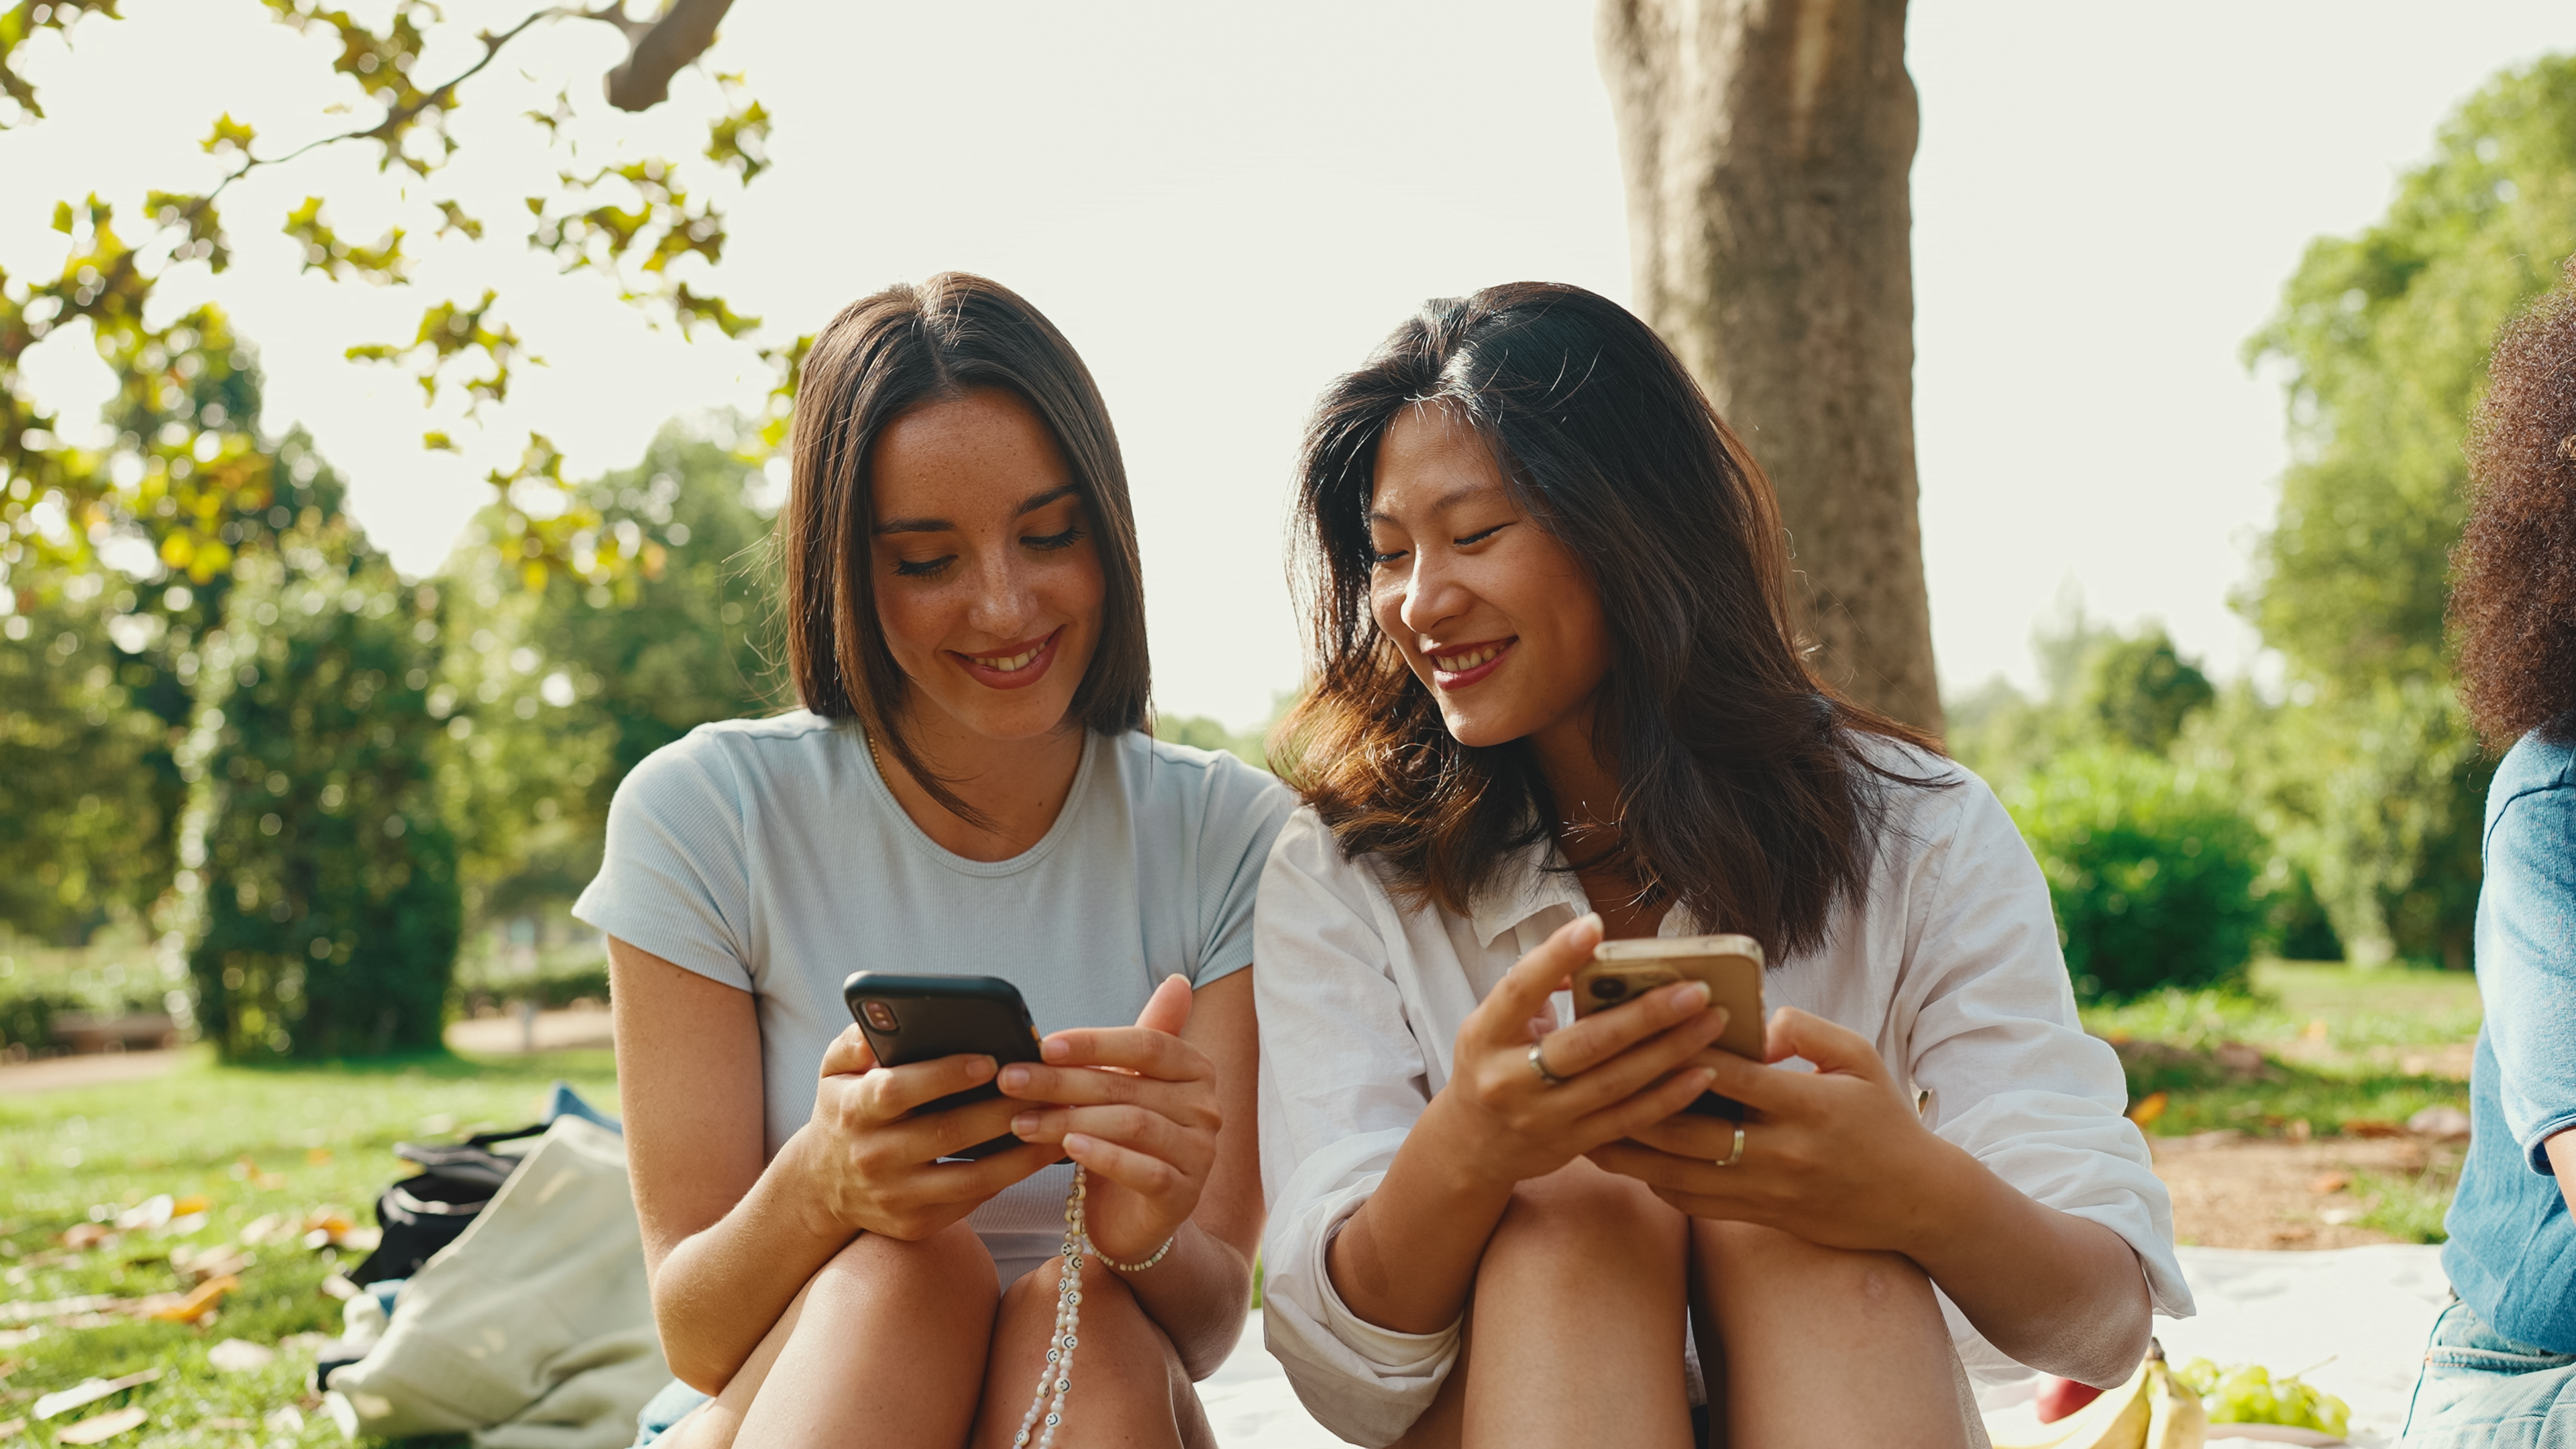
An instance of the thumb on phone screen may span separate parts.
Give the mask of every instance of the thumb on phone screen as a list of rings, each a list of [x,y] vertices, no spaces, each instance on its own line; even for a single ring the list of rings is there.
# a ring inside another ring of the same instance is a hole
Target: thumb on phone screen
[[[1178,1036],[1186,1026],[1193,1003],[1193,996],[1188,978],[1176,973],[1165,978],[1136,1019],[1136,1026]]]

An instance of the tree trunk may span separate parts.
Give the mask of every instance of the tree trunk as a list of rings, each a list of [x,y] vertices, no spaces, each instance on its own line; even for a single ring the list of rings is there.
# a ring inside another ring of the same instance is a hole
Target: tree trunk
[[[1918,134],[1917,96],[1904,64],[1905,0],[1601,0],[1598,57],[1616,112],[1628,198],[1636,309],[1677,352],[1774,482],[1794,553],[1793,621],[1820,674],[1856,701],[1936,733],[1942,728],[1921,555],[1911,404],[1910,169]]]

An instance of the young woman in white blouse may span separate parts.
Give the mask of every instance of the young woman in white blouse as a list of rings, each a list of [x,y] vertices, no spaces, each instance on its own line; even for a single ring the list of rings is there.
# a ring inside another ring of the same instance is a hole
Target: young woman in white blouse
[[[678,1380],[645,1410],[639,1442],[665,1449],[814,1446],[1213,1445],[1192,1384],[1221,1364],[1245,1324],[1260,1215],[1252,1126],[1251,911],[1261,864],[1289,802],[1273,780],[1239,760],[1158,742],[1144,731],[1149,676],[1136,536],[1117,440],[1092,377],[1064,337],[1026,301],[990,280],[951,272],[855,301],[818,334],[802,368],[780,554],[789,664],[803,709],[704,727],[643,761],[617,790],[601,870],[575,909],[609,936],[621,1103],[661,1347]],[[1046,1041],[1039,1064],[964,1055],[884,1067],[854,1028],[840,986],[854,969],[998,976],[1014,982]],[[1062,1256],[1076,1166],[1086,1178],[1082,1253]],[[1002,1096],[939,1112],[924,1104],[990,1082]],[[1023,1143],[971,1162],[951,1154],[1011,1134]]]
[[[1312,584],[1313,684],[1282,734],[1304,805],[1281,832],[1261,884],[1257,924],[1267,1341],[1322,1422],[1359,1444],[1685,1445],[1699,1367],[1724,1440],[1757,1448],[1981,1442],[1961,1370],[2043,1370],[2106,1385],[2129,1375],[2147,1347],[2150,1312],[2188,1313],[2168,1212],[2110,1049],[2080,1032],[2041,874],[1991,793],[1918,733],[1848,702],[1811,675],[1788,628],[1786,544],[1769,487],[1667,347],[1616,304],[1571,287],[1519,283],[1428,306],[1319,401],[1301,457],[1300,550]],[[1562,1027],[1550,998],[1602,937],[1745,932],[1767,947],[1768,1066],[1709,1051],[1724,1021],[1695,983]],[[1743,1124],[1675,1111],[1708,1089],[1748,1105]]]

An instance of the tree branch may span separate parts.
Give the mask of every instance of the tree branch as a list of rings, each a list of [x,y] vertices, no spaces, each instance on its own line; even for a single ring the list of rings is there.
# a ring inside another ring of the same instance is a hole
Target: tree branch
[[[672,75],[704,53],[715,40],[717,27],[733,0],[673,0],[661,16],[651,22],[616,20],[630,39],[629,59],[608,73],[604,85],[607,100],[618,109],[630,112],[644,111],[666,99]]]

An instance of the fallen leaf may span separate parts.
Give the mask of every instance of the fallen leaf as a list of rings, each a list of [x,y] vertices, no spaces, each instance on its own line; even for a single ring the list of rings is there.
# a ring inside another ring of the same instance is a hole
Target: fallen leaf
[[[2325,1042],[2329,1036],[2329,1025],[2324,1019],[2312,1019],[2301,1032],[2301,1040],[2311,1042]]]
[[[2164,1114],[2168,1103],[2168,1093],[2159,1090],[2139,1101],[2130,1108],[2127,1114],[2131,1121],[2141,1127],[2153,1124]]]
[[[2360,1209],[2353,1207],[2333,1207],[2320,1213],[2320,1221],[2329,1226],[2338,1226],[2347,1225],[2358,1220],[2362,1215]]]
[[[173,1216],[183,1216],[206,1211],[210,1206],[209,1200],[201,1195],[187,1195],[177,1199],[173,1206]]]
[[[320,1147],[315,1147],[308,1150],[306,1160],[309,1165],[324,1165],[330,1163],[333,1159],[333,1155],[328,1148]]]
[[[2317,1177],[2308,1184],[2310,1192],[2320,1195],[2327,1195],[2339,1192],[2350,1185],[2351,1179],[2349,1174],[2341,1172],[2328,1172]]]
[[[230,1275],[206,1280],[189,1293],[178,1303],[154,1312],[151,1316],[156,1320],[193,1323],[207,1317],[224,1294],[239,1285],[239,1279]]]
[[[2312,1124],[2305,1118],[2291,1120],[2287,1125],[2287,1135],[2293,1143],[2305,1143],[2311,1140],[2313,1133]]]
[[[0,1440],[4,1440],[17,1434],[25,1428],[27,1422],[22,1416],[4,1421],[0,1421]]]
[[[37,1399],[30,1411],[33,1420],[42,1421],[132,1387],[157,1380],[163,1372],[159,1367],[112,1379],[89,1379],[71,1388],[54,1392]]]
[[[61,1235],[60,1240],[66,1247],[76,1250],[83,1250],[103,1242],[114,1236],[114,1232],[103,1223],[85,1222],[73,1225]]]
[[[2400,1137],[2406,1135],[2405,1129],[2397,1123],[2375,1119],[2347,1119],[2342,1125],[2341,1131],[2348,1136],[2375,1139]]]
[[[137,1206],[119,1214],[115,1220],[115,1226],[121,1231],[132,1231],[159,1227],[167,1223],[174,1214],[175,1200],[170,1194],[156,1194]]]
[[[55,1443],[78,1445],[96,1444],[139,1427],[147,1421],[148,1415],[142,1408],[131,1406],[73,1423],[56,1432]]]

